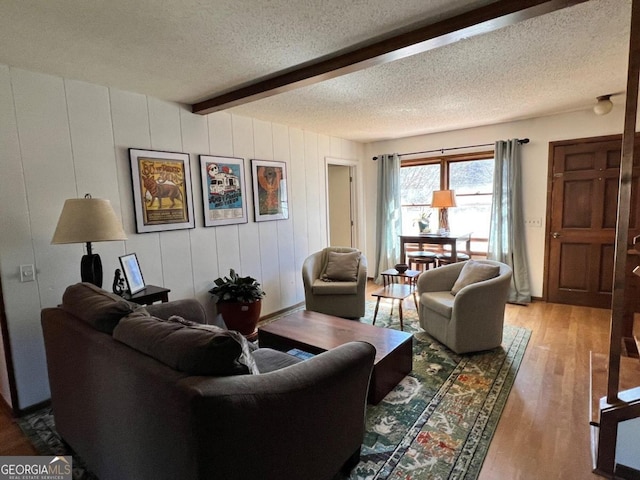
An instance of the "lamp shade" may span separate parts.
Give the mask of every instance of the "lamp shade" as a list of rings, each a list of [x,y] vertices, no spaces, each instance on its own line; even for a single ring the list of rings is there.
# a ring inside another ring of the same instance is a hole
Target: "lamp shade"
[[[432,204],[430,205],[434,208],[443,208],[456,207],[455,191],[451,190],[441,190],[439,191],[433,191]]]
[[[127,238],[120,221],[116,215],[109,200],[89,198],[69,199],[65,201],[57,226],[52,239],[52,244],[60,244],[126,240]]]

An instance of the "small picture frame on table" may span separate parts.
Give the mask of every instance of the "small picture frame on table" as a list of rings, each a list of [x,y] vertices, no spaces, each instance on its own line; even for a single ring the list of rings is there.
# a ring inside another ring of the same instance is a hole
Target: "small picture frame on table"
[[[130,296],[145,289],[145,285],[142,273],[135,253],[120,256],[119,259],[126,282]]]

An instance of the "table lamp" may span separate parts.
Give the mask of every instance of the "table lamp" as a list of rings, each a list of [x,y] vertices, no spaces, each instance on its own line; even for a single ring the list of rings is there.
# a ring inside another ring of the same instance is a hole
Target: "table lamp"
[[[89,282],[101,288],[103,279],[102,264],[99,255],[92,252],[91,242],[126,240],[127,238],[120,221],[116,215],[109,200],[92,198],[88,193],[85,198],[77,199],[69,199],[65,201],[51,244],[86,243],[87,254],[82,257],[81,264],[81,278],[83,282]]]
[[[438,191],[433,191],[433,194],[431,208],[439,208],[439,228],[444,233],[449,233],[449,225],[447,208],[456,207],[455,190],[442,190]]]

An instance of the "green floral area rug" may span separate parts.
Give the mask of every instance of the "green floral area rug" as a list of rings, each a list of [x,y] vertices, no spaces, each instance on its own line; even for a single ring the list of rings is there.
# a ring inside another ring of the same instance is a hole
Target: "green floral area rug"
[[[477,479],[490,443],[522,360],[531,332],[523,328],[505,325],[502,346],[492,350],[473,354],[457,355],[433,339],[419,327],[416,310],[404,310],[404,330],[414,334],[414,350],[413,371],[376,406],[367,406],[366,430],[360,462],[351,474],[350,479],[385,480]],[[390,313],[391,301],[381,301],[376,326],[400,329],[396,302],[392,317]],[[371,323],[374,302],[367,302],[367,316],[362,320]]]

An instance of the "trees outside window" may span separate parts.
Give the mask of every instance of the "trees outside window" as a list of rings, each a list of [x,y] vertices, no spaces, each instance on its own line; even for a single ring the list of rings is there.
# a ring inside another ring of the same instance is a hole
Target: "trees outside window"
[[[428,217],[430,221],[430,225],[432,229],[437,228],[437,212],[431,208],[432,191],[440,189],[440,164],[427,164],[403,167],[400,170],[400,186],[402,210],[402,233],[413,233],[418,231],[418,221],[423,215]]]
[[[418,220],[422,215],[429,216],[431,232],[436,232],[438,227],[438,210],[431,208],[432,194],[433,190],[455,190],[457,207],[448,209],[449,222],[452,233],[465,233],[472,232],[472,251],[480,253],[486,253],[489,231],[492,196],[494,160],[492,151],[468,155],[464,155],[412,160],[403,162],[400,172],[400,184],[402,204],[402,225],[404,234],[414,234],[419,232]]]

